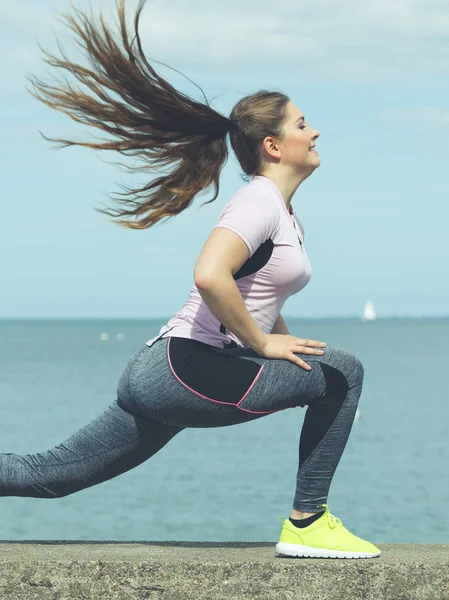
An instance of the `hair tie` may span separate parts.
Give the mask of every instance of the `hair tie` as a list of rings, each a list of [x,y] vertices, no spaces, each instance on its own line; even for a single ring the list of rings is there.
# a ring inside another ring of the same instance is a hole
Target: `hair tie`
[[[230,118],[229,121],[229,130],[231,131],[235,130],[240,129],[238,123],[236,119]]]

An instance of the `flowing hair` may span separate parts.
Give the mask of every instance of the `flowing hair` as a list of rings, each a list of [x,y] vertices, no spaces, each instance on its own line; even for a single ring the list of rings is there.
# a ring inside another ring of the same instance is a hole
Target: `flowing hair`
[[[48,138],[40,132],[45,139],[57,143],[60,148],[75,145],[102,150],[114,150],[126,156],[136,156],[144,161],[141,167],[131,167],[121,164],[129,171],[148,172],[160,165],[172,165],[172,169],[168,174],[156,178],[140,188],[128,188],[114,200],[128,208],[107,210],[93,208],[98,212],[114,217],[116,224],[133,229],[146,229],[165,217],[175,216],[191,205],[193,198],[200,192],[214,184],[214,197],[204,204],[212,203],[219,195],[219,176],[229,155],[225,136],[229,133],[231,145],[247,178],[259,174],[263,166],[262,140],[268,135],[282,139],[288,98],[285,94],[263,90],[243,98],[235,105],[229,118],[212,109],[201,87],[205,103],[198,102],[177,90],[157,74],[144,55],[139,34],[139,20],[146,0],[140,0],[134,19],[134,39],[130,41],[125,18],[124,0],[117,0],[121,47],[105,24],[100,11],[100,25],[70,4],[77,16],[61,15],[77,38],[77,43],[86,51],[92,69],[85,68],[68,60],[58,43],[64,61],[39,47],[45,55],[44,61],[51,66],[65,69],[90,91],[90,95],[58,81],[56,87],[32,75],[26,75],[35,91],[27,90],[35,98],[54,109],[66,114],[73,120],[99,128],[116,138],[112,141],[103,141],[98,143]],[[117,218],[135,216],[135,221]]]

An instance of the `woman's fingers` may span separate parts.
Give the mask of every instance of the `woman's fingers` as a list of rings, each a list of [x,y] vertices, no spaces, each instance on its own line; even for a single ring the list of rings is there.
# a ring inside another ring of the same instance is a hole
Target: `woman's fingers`
[[[324,342],[313,340],[300,338],[296,338],[299,343],[304,346],[319,346],[323,347],[327,344]]]
[[[294,354],[292,354],[292,356],[291,361],[293,362],[302,368],[303,368],[306,370],[311,370],[311,367],[304,361],[298,357]]]
[[[321,355],[324,354],[323,350],[314,348],[317,347],[322,347],[326,346],[326,343],[320,341],[300,338],[295,338],[299,344],[301,349],[296,350],[301,353]]]
[[[295,346],[292,350],[292,354],[290,360],[302,368],[306,370],[312,370],[311,366],[309,365],[303,360],[297,356],[293,353],[301,353],[319,355],[323,355],[324,351],[318,347],[325,347],[326,343],[321,341],[299,338],[291,338]]]
[[[297,351],[301,353],[312,354],[320,355],[324,354],[324,351],[320,349],[311,348],[304,346],[299,346]]]

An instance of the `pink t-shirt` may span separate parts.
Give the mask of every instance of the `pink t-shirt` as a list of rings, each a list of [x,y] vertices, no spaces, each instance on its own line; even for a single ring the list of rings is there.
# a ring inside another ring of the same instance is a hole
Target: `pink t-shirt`
[[[225,206],[215,226],[230,229],[241,237],[249,248],[250,257],[233,276],[245,303],[246,308],[263,332],[270,333],[287,298],[303,289],[311,278],[312,269],[304,245],[304,228],[294,212],[290,213],[278,186],[265,176],[255,176],[251,181],[239,189]],[[146,342],[149,347],[159,338],[172,336],[193,339],[222,349],[234,341],[238,346],[249,347],[234,334],[227,329],[211,312],[194,285],[185,304],[160,330],[158,335]]]

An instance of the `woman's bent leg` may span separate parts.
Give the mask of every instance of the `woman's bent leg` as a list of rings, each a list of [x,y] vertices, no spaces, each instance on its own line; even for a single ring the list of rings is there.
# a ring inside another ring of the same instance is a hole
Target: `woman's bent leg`
[[[294,353],[313,367],[309,372],[289,361],[273,359],[266,363],[260,378],[241,405],[241,409],[256,411],[272,409],[277,401],[279,410],[297,406],[308,406],[301,432],[299,443],[299,464],[293,505],[293,509],[306,513],[315,513],[322,512],[322,505],[326,504],[331,482],[344,450],[351,431],[362,390],[364,370],[361,361],[347,350],[335,348],[326,348],[323,356]]]
[[[318,399],[309,405],[304,420],[300,438],[299,451],[299,463],[293,509],[306,513],[319,512],[321,504],[326,504],[331,482],[349,438],[362,389],[363,377],[363,368],[360,362],[344,356],[340,359],[347,362],[346,368],[341,365],[342,371],[322,363],[318,363],[327,381],[328,392],[325,397]]]
[[[50,450],[33,454],[20,455],[12,453],[0,454],[0,496],[12,496],[46,498],[59,498],[111,479],[141,464],[157,452],[183,428],[161,424],[151,419],[129,413],[120,406],[119,401],[115,400],[104,412],[90,423],[72,435],[65,441]]]

